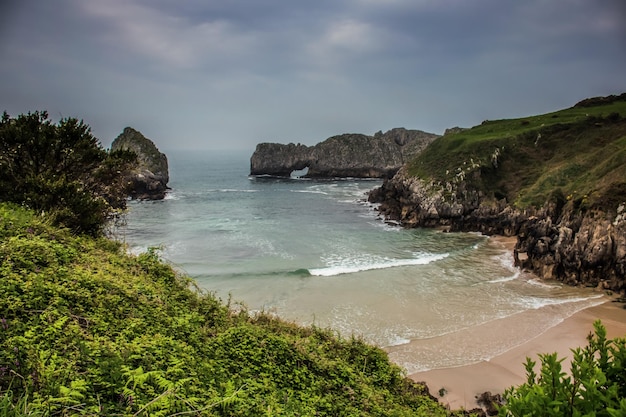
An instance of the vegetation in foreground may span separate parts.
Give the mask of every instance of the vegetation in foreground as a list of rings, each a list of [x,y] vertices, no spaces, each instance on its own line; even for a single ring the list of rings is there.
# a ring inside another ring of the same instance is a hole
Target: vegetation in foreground
[[[53,124],[44,110],[12,118],[5,111],[0,120],[0,201],[9,201],[25,206],[49,218],[53,223],[67,227],[75,232],[96,235],[100,234],[108,221],[126,207],[127,187],[123,179],[136,162],[136,155],[128,151],[109,152],[102,148],[97,138],[93,136],[88,125],[74,118],[67,118]]]
[[[535,371],[535,362],[528,358],[525,366],[527,374],[527,382],[519,387],[513,387],[506,391],[504,396],[505,404],[499,411],[499,415],[519,417],[528,416],[575,416],[622,417],[626,415],[626,339],[620,338],[611,341],[606,338],[606,330],[600,322],[594,323],[595,334],[589,334],[588,345],[584,348],[577,348],[572,351],[573,357],[569,373],[564,372],[562,368],[563,359],[559,359],[555,353],[540,355],[541,364],[539,375]]]
[[[615,209],[626,194],[626,93],[619,96],[602,97],[584,100],[573,107],[547,114],[507,120],[488,120],[477,126],[442,136],[429,145],[409,166],[409,173],[424,179],[442,183],[457,183],[462,181],[498,200],[505,198],[509,203],[521,208],[530,206],[541,207],[546,201],[555,199],[560,202],[572,200],[581,208],[592,208]]]
[[[0,415],[232,415],[425,416],[446,416],[447,411],[428,395],[423,387],[406,379],[401,369],[390,363],[384,352],[355,338],[343,339],[329,330],[300,327],[265,314],[250,316],[243,308],[237,313],[210,294],[200,294],[189,279],[179,275],[159,260],[155,250],[135,257],[127,255],[121,245],[107,239],[73,235],[67,230],[52,226],[30,211],[11,204],[0,204]]]

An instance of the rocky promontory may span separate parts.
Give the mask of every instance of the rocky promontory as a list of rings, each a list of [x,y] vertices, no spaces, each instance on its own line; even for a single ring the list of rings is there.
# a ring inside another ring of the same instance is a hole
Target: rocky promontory
[[[258,176],[263,175],[282,177],[289,177],[293,171],[309,169],[305,176],[311,178],[355,177],[360,178],[388,178],[394,175],[405,162],[418,153],[439,136],[417,130],[409,130],[402,128],[395,128],[384,133],[379,132],[372,136],[361,134],[344,134],[332,137],[314,146],[295,144],[259,143],[250,160],[250,175]]]
[[[470,129],[455,129],[437,140],[380,187],[370,193],[369,200],[379,204],[379,211],[386,218],[407,227],[438,227],[451,231],[472,231],[518,237],[514,253],[516,265],[534,272],[543,278],[560,280],[568,284],[598,287],[626,295],[626,117],[626,95],[586,100],[571,108],[545,115],[513,120],[489,121]]]
[[[168,161],[166,155],[160,152],[154,143],[138,131],[130,127],[126,127],[123,131],[113,142],[111,146],[111,151],[122,150],[129,150],[133,152],[137,155],[137,164],[127,179],[129,186],[130,198],[137,199],[159,200],[164,198],[168,189],[167,185],[169,181]]]

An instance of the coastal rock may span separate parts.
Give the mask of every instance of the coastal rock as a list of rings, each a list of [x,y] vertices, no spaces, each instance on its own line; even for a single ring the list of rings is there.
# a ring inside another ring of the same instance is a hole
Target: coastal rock
[[[153,142],[144,136],[138,131],[130,127],[126,127],[123,131],[113,142],[111,146],[111,151],[122,150],[129,150],[134,152],[137,156],[137,165],[128,178],[130,197],[134,199],[141,199],[156,200],[164,198],[168,189],[167,184],[169,180],[168,162],[165,154],[161,153]]]
[[[369,201],[379,204],[378,209],[384,217],[406,227],[439,227],[448,231],[467,231],[518,237],[514,255],[516,265],[549,279],[557,279],[569,284],[612,290],[619,295],[626,296],[626,173],[624,135],[626,131],[626,118],[622,110],[626,104],[626,93],[618,96],[598,97],[581,101],[575,108],[585,107],[590,113],[571,119],[572,109],[522,119],[486,121],[467,130],[456,128],[448,129],[443,137],[433,142],[380,187],[370,192]]]
[[[615,213],[593,210],[583,213],[572,213],[572,206],[566,206],[555,224],[548,227],[542,226],[541,221],[533,220],[528,222],[519,237],[515,252],[527,254],[527,259],[517,262],[520,266],[537,272],[544,278],[558,279],[572,285],[580,285],[610,289],[622,294],[626,293],[626,221]]]
[[[492,395],[492,392],[487,391],[477,397],[477,403],[482,406],[487,416],[493,416],[498,415],[499,408],[503,405],[502,395],[498,394]]]
[[[407,227],[441,227],[449,231],[468,231],[479,232],[489,235],[517,236],[517,243],[514,251],[515,265],[534,272],[543,278],[560,280],[568,284],[598,287],[611,290],[623,296],[626,292],[626,202],[621,203],[616,211],[606,210],[580,210],[572,200],[560,207],[551,202],[538,209],[531,208],[523,210],[516,209],[503,200],[497,201],[487,198],[462,182],[451,187],[435,182],[427,182],[409,175],[403,167],[392,179],[385,180],[382,186],[371,191],[368,201],[379,204],[378,210],[386,218]]]
[[[258,145],[250,160],[250,175],[263,175],[289,177],[293,171],[309,169],[305,176],[311,178],[355,177],[362,178],[388,178],[394,175],[407,160],[418,153],[439,135],[409,129],[397,128],[384,133],[378,132],[373,136],[358,134],[345,134],[332,137],[314,146],[295,144],[262,143]]]

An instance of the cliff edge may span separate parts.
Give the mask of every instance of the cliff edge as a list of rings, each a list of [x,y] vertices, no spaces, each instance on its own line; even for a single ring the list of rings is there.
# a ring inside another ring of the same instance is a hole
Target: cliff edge
[[[472,231],[518,237],[514,256],[516,265],[532,271],[545,278],[557,279],[572,285],[596,286],[626,295],[626,94],[584,100],[571,108],[543,115],[509,120],[487,121],[470,129],[454,129],[435,141],[384,184],[370,193],[370,201],[379,203],[380,214],[407,227],[442,227],[451,231]]]
[[[113,142],[111,146],[111,151],[122,150],[129,150],[134,152],[137,156],[137,166],[131,173],[128,179],[131,199],[141,199],[156,200],[164,198],[168,187],[169,178],[168,163],[166,155],[160,152],[154,143],[149,139],[144,136],[138,131],[130,127],[126,127],[123,131]]]
[[[309,169],[305,176],[311,178],[355,177],[362,178],[388,178],[394,175],[405,162],[422,150],[439,135],[401,128],[396,128],[384,133],[379,132],[372,136],[361,134],[345,134],[332,137],[314,146],[297,144],[259,143],[250,160],[250,175],[265,175],[281,177],[289,177],[293,171]]]

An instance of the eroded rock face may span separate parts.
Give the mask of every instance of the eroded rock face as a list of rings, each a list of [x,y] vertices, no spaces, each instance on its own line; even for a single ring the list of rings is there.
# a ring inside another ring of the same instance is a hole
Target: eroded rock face
[[[442,227],[450,231],[475,231],[491,235],[518,236],[514,254],[516,265],[531,271],[544,278],[556,279],[572,285],[596,286],[626,295],[626,201],[614,209],[580,211],[570,202],[561,207],[554,204],[547,204],[539,209],[518,210],[503,201],[490,200],[461,183],[452,188],[444,184],[427,183],[415,177],[410,177],[403,167],[393,179],[386,180],[383,185],[370,193],[369,200],[379,204],[379,211],[386,218],[397,222],[406,227]]]
[[[389,178],[394,175],[407,159],[421,151],[439,135],[420,131],[397,128],[384,133],[379,132],[373,136],[358,134],[345,134],[332,137],[314,146],[295,144],[260,143],[251,158],[250,174],[289,177],[292,171],[308,168],[307,177],[316,178],[348,177],[371,178]]]
[[[135,199],[148,199],[155,200],[164,198],[168,189],[167,184],[169,180],[168,164],[166,155],[160,152],[154,143],[139,132],[127,126],[122,133],[114,140],[111,146],[111,151],[120,150],[132,150],[137,156],[138,165],[127,180],[130,184],[130,196]]]
[[[565,207],[555,220],[549,216],[529,218],[520,231],[515,251],[516,261],[518,265],[536,272],[542,277],[558,279],[568,284],[592,286],[617,291],[623,295],[626,291],[626,217],[624,213],[626,204],[621,204],[616,212],[593,210],[585,212],[577,212],[570,206]]]

